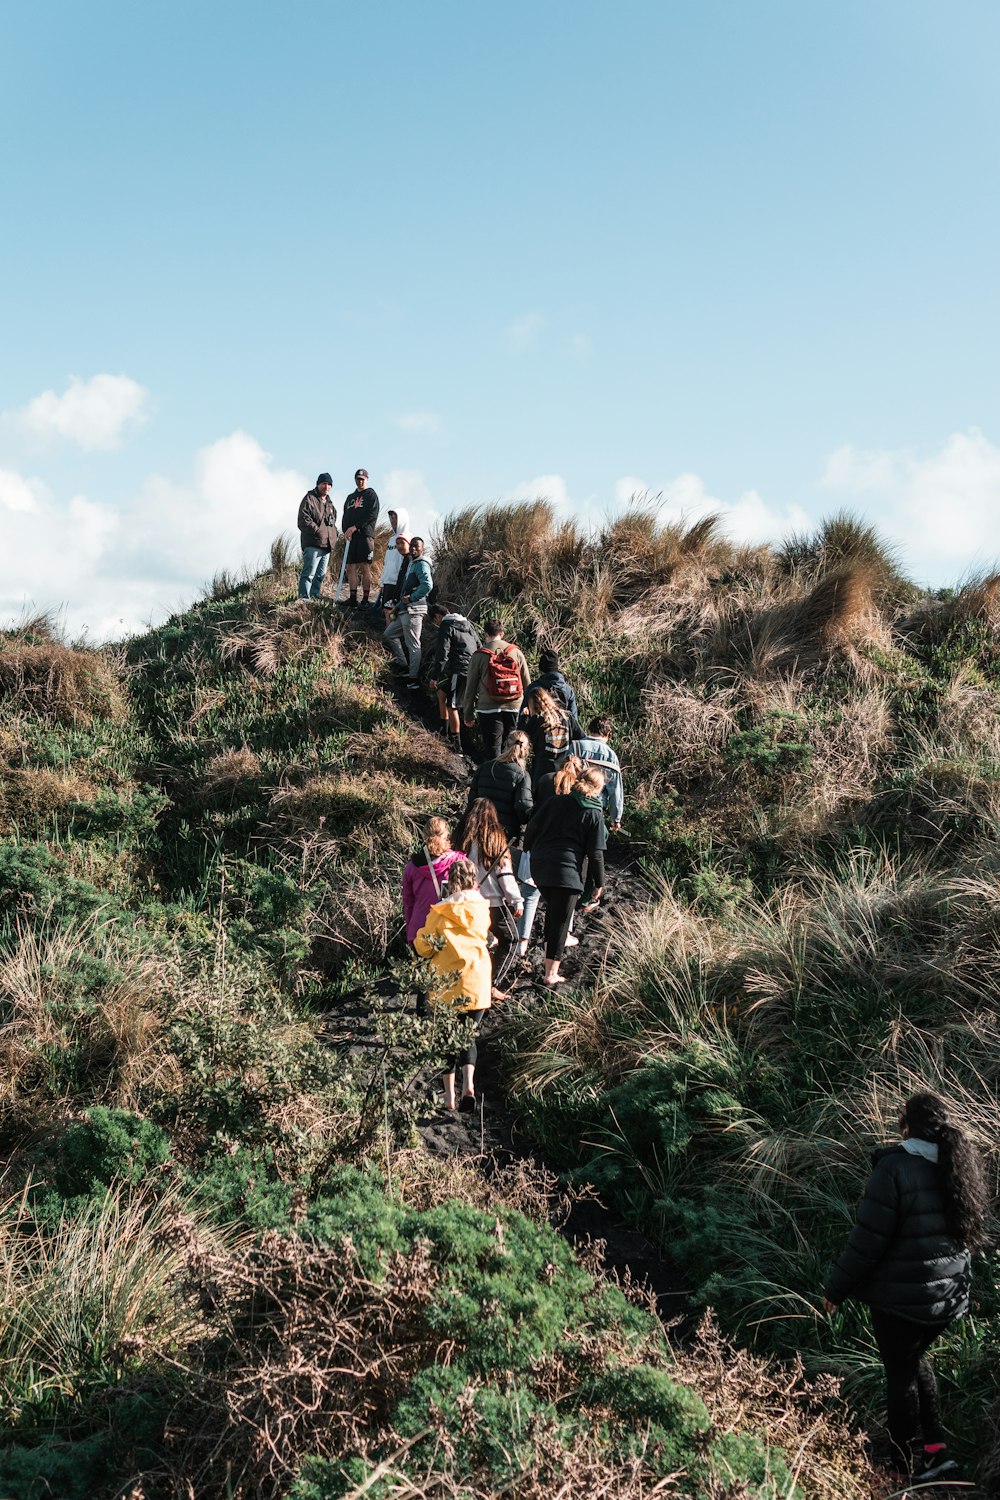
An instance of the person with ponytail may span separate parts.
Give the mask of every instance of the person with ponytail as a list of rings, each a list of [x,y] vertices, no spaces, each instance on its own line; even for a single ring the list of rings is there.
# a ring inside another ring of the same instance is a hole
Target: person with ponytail
[[[490,909],[491,930],[495,943],[492,953],[493,969],[493,1000],[505,998],[503,985],[517,952],[519,919],[523,916],[524,902],[519,884],[514,874],[510,844],[498,818],[494,804],[484,796],[474,800],[465,818],[460,847],[475,866],[478,886]]]
[[[971,1276],[971,1252],[986,1240],[987,1198],[985,1172],[974,1144],[952,1116],[945,1100],[932,1092],[920,1092],[908,1098],[899,1115],[900,1144],[877,1150],[851,1237],[831,1272],[822,1304],[830,1315],[850,1296],[867,1304],[885,1374],[890,1455],[893,1465],[920,1483],[955,1477],[958,1466],[945,1444],[940,1418],[937,1384],[926,1353],[942,1332],[968,1311]],[[922,1437],[922,1451],[913,1455],[918,1429]]]

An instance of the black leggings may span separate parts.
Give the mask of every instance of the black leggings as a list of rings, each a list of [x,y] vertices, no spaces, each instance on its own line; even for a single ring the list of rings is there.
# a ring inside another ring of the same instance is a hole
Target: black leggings
[[[465,1033],[464,1045],[460,1039],[457,1053],[452,1053],[447,1057],[442,1070],[445,1074],[456,1072],[460,1074],[464,1066],[475,1066],[478,1057],[477,1044],[477,1033],[485,1012],[485,1008],[468,1012],[463,1018]]]
[[[516,956],[516,945],[518,941],[517,922],[510,908],[505,903],[490,909],[491,932],[497,940],[496,946],[491,950],[492,981],[495,986],[501,987]]]
[[[925,1445],[943,1442],[936,1377],[925,1354],[947,1325],[943,1324],[918,1324],[874,1308],[871,1312],[871,1320],[886,1379],[887,1422],[891,1447],[900,1467],[908,1470],[911,1463],[910,1447],[920,1429]]]
[[[544,935],[545,939],[545,956],[549,961],[562,958],[573,914],[581,892],[560,887],[538,886],[545,905]]]

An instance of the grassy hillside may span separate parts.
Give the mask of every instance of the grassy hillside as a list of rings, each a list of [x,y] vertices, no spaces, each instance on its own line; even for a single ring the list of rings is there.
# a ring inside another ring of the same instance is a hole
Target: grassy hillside
[[[510,1086],[527,1127],[556,1163],[616,1201],[683,1263],[696,1301],[715,1307],[726,1331],[758,1349],[803,1352],[809,1368],[840,1374],[862,1410],[878,1410],[880,1369],[865,1318],[852,1303],[831,1323],[817,1310],[827,1268],[849,1232],[872,1145],[892,1137],[899,1101],[916,1087],[938,1087],[959,1103],[964,1120],[987,1154],[995,1189],[1000,1135],[998,1019],[1000,920],[1000,578],[989,577],[931,597],[911,587],[874,531],[846,515],[777,548],[734,549],[708,520],[686,529],[635,508],[593,541],[540,505],[507,512],[473,511],[445,524],[447,589],[468,606],[497,605],[521,645],[555,645],[587,711],[613,713],[630,801],[616,855],[644,862],[651,905],[616,917],[603,975],[514,1026],[507,1035]],[[974,1314],[945,1341],[938,1360],[957,1445],[974,1464],[989,1444],[1000,1322],[1000,1265],[993,1251],[978,1258]]]
[[[71,648],[41,619],[0,635],[0,1123],[3,1140],[0,1496],[86,1500],[169,1497],[526,1496],[693,1496],[851,1495],[863,1492],[869,1470],[828,1383],[726,1346],[710,1322],[678,1351],[641,1294],[608,1281],[593,1250],[581,1258],[556,1231],[563,1197],[546,1174],[519,1164],[485,1173],[473,1162],[434,1162],[418,1148],[409,1080],[444,1047],[449,1020],[404,1017],[392,999],[404,959],[396,900],[416,820],[461,800],[460,767],[390,696],[381,648],[339,620],[330,604],[293,604],[294,574],[279,546],[270,571],[239,584],[223,578],[191,611],[117,650]],[[636,761],[650,853],[673,871],[688,920],[713,923],[735,912],[755,875],[700,852],[698,818],[661,769]],[[535,1063],[555,1050],[542,1022],[527,1022],[515,1087],[544,1139],[557,1119],[599,1118],[614,1088],[645,1070],[622,1046],[619,1078],[605,1077],[572,1040],[550,1088]],[[584,628],[570,614],[550,626],[576,656],[588,701],[626,709],[656,650],[656,632],[631,634],[611,598]],[[659,1223],[645,1182],[646,1137],[610,1190]],[[602,1021],[611,993],[604,980],[558,1020],[571,1038]],[[367,1036],[346,1033],[339,1020],[359,996],[371,998]],[[518,628],[548,630],[530,591],[517,594]],[[658,970],[647,952],[652,996],[676,972],[669,938]],[[698,880],[712,876],[713,909],[698,916]],[[602,589],[603,566],[579,554],[590,589]],[[464,559],[454,538],[441,561],[458,578]],[[681,1077],[691,1054],[662,1033]],[[611,638],[627,643],[618,668],[604,658]],[[572,596],[568,539],[561,589]]]

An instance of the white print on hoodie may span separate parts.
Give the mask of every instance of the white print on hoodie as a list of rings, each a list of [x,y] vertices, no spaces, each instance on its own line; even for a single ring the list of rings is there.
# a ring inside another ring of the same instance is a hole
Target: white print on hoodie
[[[400,535],[409,538],[411,534],[409,523],[409,512],[404,509],[394,507],[397,518],[397,528],[392,533],[389,539],[380,582],[381,585],[391,585],[396,583],[403,560],[395,545],[396,537]]]

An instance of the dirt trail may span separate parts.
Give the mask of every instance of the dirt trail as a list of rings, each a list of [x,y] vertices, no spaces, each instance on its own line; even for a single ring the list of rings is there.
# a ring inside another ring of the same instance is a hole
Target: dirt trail
[[[544,1156],[517,1125],[505,1098],[500,1042],[506,1020],[515,1013],[542,1008],[549,997],[539,984],[542,968],[538,920],[530,960],[515,971],[508,1000],[492,1009],[480,1034],[477,1070],[478,1110],[446,1118],[443,1111],[423,1107],[416,1126],[427,1152],[441,1156],[461,1155],[489,1174],[518,1159],[547,1168]],[[664,1321],[684,1321],[689,1310],[682,1274],[644,1236],[626,1225],[596,1198],[585,1197],[576,1203],[560,1231],[581,1248],[602,1241],[606,1268],[651,1288]],[[605,955],[609,930],[650,897],[633,860],[612,849],[609,853],[604,897],[599,914],[581,916],[575,924],[580,946],[569,950],[562,969],[569,982],[595,972]],[[338,1007],[327,1027],[331,1044],[372,1055],[381,1050],[366,1002],[361,996]],[[416,750],[422,735],[439,737],[437,707],[428,694],[414,694],[399,685],[394,694],[412,721]],[[472,759],[451,753],[442,764],[442,781],[455,789],[466,787],[473,767]],[[377,987],[385,1003],[403,1008],[410,1003],[389,977]],[[436,1082],[429,1074],[416,1077],[412,1088],[422,1103],[430,1098]]]

